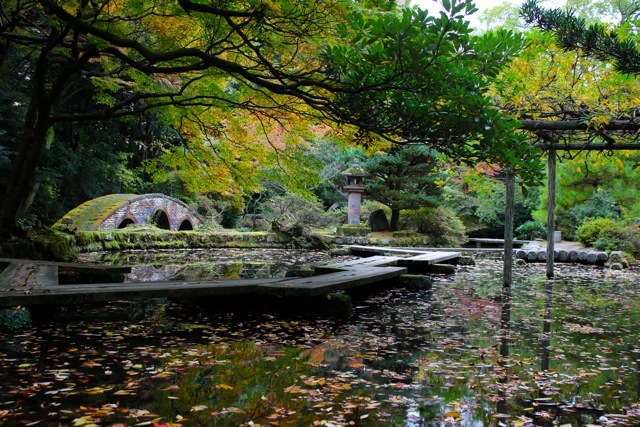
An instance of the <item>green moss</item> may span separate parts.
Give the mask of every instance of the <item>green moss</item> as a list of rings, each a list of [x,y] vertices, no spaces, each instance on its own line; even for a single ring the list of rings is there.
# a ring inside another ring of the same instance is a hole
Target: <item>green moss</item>
[[[75,244],[75,240],[70,236],[49,230],[40,230],[29,232],[23,239],[14,238],[5,242],[0,247],[0,256],[14,258],[55,260],[62,261],[72,261],[76,259],[77,255]]]
[[[415,231],[409,230],[404,230],[400,231],[396,231],[391,234],[395,238],[417,237],[417,233]]]
[[[63,231],[71,230],[96,230],[99,225],[120,206],[130,200],[139,196],[131,194],[111,194],[88,201],[82,204],[70,211],[54,224],[53,228]]]
[[[371,230],[368,226],[358,225],[345,225],[337,227],[336,232],[337,236],[354,237],[365,237],[371,235]]]
[[[28,328],[32,326],[32,320],[31,315],[28,309],[24,308],[17,309],[0,309],[0,329],[5,329],[12,330],[19,329]]]
[[[429,276],[414,274],[406,274],[401,276],[400,281],[401,285],[406,288],[412,290],[427,290],[431,289],[432,285],[432,280]]]

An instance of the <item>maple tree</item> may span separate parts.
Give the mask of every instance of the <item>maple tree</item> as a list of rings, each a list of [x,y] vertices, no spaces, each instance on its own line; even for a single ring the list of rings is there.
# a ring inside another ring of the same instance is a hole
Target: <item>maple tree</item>
[[[504,120],[485,95],[489,81],[522,46],[523,38],[504,30],[473,37],[464,16],[475,9],[470,1],[446,2],[446,11],[435,17],[417,9],[403,9],[397,13],[378,13],[358,8],[347,2],[234,2],[219,6],[188,1],[72,1],[36,0],[3,2],[0,24],[1,66],[20,70],[27,97],[19,104],[25,109],[20,138],[5,185],[0,210],[0,229],[13,227],[52,131],[59,123],[127,117],[152,109],[163,109],[168,124],[205,145],[217,144],[234,109],[266,126],[264,133],[266,140],[278,124],[283,129],[303,116],[318,123],[331,122],[360,129],[357,136],[366,142],[375,134],[396,142],[425,142],[460,160],[473,162],[477,157],[515,166],[525,180],[536,181],[539,164],[519,137],[512,135],[515,124]],[[97,108],[72,110],[65,105],[67,95],[80,89],[93,96]],[[234,148],[226,147],[215,156],[221,168],[240,156]],[[223,116],[220,121],[206,122],[216,111]],[[196,163],[210,161],[202,157]]]

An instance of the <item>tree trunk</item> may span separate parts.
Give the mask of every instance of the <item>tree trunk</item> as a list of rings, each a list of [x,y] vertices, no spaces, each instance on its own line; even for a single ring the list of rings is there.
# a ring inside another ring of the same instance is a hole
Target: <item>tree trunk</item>
[[[48,119],[48,109],[44,107],[43,111],[38,111],[37,102],[32,102],[26,118],[20,151],[13,164],[4,196],[0,205],[0,231],[4,233],[14,229],[20,212],[30,192],[31,184],[41,156],[47,144],[47,132],[49,128]]]
[[[505,217],[504,240],[503,288],[510,288],[512,284],[513,262],[513,244],[514,224],[515,176],[510,167],[506,172],[506,206]]]
[[[18,154],[13,162],[3,199],[0,203],[0,234],[12,233],[15,229],[18,216],[30,191],[32,180],[34,176],[42,154],[47,144],[47,133],[52,124],[50,118],[53,106],[58,99],[68,77],[71,73],[61,73],[48,90],[46,81],[50,65],[48,55],[56,44],[57,33],[52,30],[48,42],[39,55],[33,75],[34,79],[34,86],[24,123],[24,129]]]
[[[391,209],[390,227],[390,231],[396,231],[398,230],[398,226],[400,214],[400,210],[398,209]]]
[[[547,251],[546,276],[550,279],[554,277],[554,263],[555,241],[555,216],[556,194],[556,149],[550,149],[548,153],[548,205],[547,228]]]

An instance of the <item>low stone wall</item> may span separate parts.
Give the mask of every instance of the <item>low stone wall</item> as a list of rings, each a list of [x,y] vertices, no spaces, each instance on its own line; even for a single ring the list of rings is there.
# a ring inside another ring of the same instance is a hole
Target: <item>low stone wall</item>
[[[595,251],[559,250],[554,252],[554,261],[561,262],[577,263],[597,265],[603,265],[609,261],[616,262],[620,261],[622,255],[620,251],[613,251],[610,255],[605,252]],[[516,251],[516,259],[520,259],[530,263],[537,262],[546,262],[548,253],[544,250],[524,248]]]

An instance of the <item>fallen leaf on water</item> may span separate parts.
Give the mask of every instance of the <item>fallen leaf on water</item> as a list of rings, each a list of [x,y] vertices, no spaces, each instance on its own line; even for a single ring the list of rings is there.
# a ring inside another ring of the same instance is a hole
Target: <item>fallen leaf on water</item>
[[[461,417],[461,413],[458,411],[449,411],[444,414],[445,419],[446,418],[451,418],[458,419]]]

